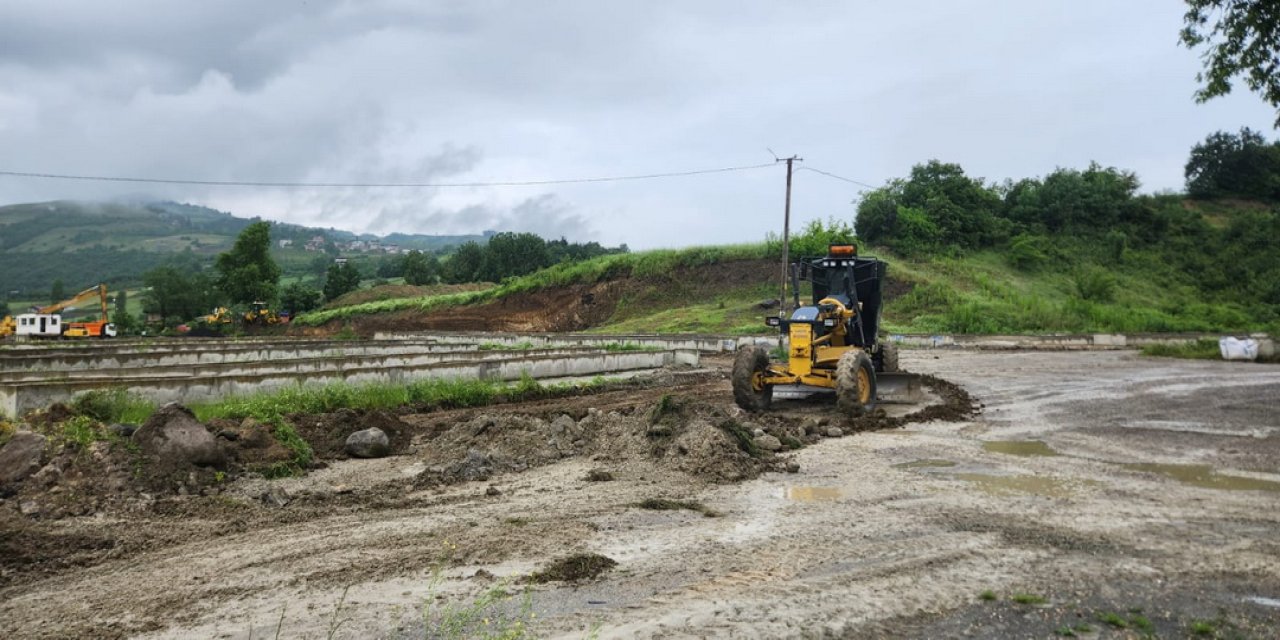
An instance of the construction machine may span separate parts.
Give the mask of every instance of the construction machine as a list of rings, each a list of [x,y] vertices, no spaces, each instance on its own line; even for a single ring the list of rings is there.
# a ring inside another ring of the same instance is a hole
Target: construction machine
[[[243,316],[243,320],[246,325],[273,325],[281,323],[281,318],[275,311],[271,310],[265,302],[260,301],[256,301],[251,304],[249,309]]]
[[[5,338],[12,335],[16,332],[17,323],[13,316],[6,316],[0,319],[0,338]]]
[[[196,322],[212,327],[212,326],[232,324],[233,320],[232,314],[228,308],[220,306],[216,308],[209,314],[196,318]]]
[[[777,327],[788,342],[786,361],[772,362],[768,348],[760,344],[743,347],[736,356],[731,380],[736,403],[748,411],[761,411],[770,407],[775,387],[784,386],[813,391],[834,390],[839,411],[852,417],[872,410],[878,401],[913,401],[919,393],[919,377],[899,371],[897,345],[879,339],[882,293],[887,263],[875,258],[858,256],[856,244],[832,244],[824,258],[798,260],[788,266],[794,297],[794,310],[788,319],[783,313],[765,318],[767,326]],[[811,282],[812,304],[800,305],[800,279]]]
[[[50,337],[62,336],[71,338],[88,337],[115,337],[117,333],[115,326],[109,321],[107,288],[104,283],[82,291],[68,299],[48,306],[35,308],[32,314],[25,314],[18,316],[19,325],[15,330],[19,335],[28,334],[35,336]],[[96,298],[100,308],[99,320],[80,322],[61,322],[60,314],[63,310]],[[61,330],[56,329],[61,324]]]

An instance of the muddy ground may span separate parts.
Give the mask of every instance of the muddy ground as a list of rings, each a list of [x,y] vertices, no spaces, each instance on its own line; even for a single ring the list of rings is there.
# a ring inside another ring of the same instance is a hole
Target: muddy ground
[[[440,637],[440,624],[496,590],[503,595],[456,638],[518,623],[545,637],[851,637],[1279,637],[1280,596],[1280,366],[1146,359],[1129,352],[1006,353],[907,351],[904,366],[957,382],[984,406],[976,416],[824,437],[839,421],[824,402],[780,402],[764,417],[740,416],[723,375],[671,377],[663,386],[489,408],[399,416],[413,436],[400,455],[374,460],[337,460],[298,479],[239,478],[212,495],[174,496],[81,517],[27,518],[0,503],[0,543],[9,558],[0,588],[0,637]],[[535,584],[522,580],[555,560],[583,552],[618,562],[593,579]],[[799,441],[801,449],[751,455],[726,425],[731,422]],[[694,504],[702,509],[647,510],[636,505],[657,498]],[[909,410],[890,406],[890,419]]]

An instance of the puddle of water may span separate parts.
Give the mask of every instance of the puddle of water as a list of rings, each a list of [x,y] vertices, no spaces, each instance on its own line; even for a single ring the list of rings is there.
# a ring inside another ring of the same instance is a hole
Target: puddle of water
[[[1003,496],[1021,494],[1027,494],[1045,497],[1061,498],[1071,495],[1072,491],[1064,481],[1052,478],[1027,475],[996,475],[976,473],[956,473],[953,477],[973,483],[978,489],[989,494]]]
[[[1012,441],[988,441],[983,443],[983,447],[986,451],[1018,456],[1056,456],[1060,455],[1044,442],[1037,440],[1016,440]]]
[[[1265,606],[1276,608],[1280,608],[1280,600],[1271,598],[1256,596],[1252,596],[1245,598],[1248,601]]]
[[[785,488],[784,493],[784,497],[791,500],[802,502],[815,502],[832,501],[837,500],[843,497],[842,493],[838,488],[822,487],[795,486]]]
[[[935,468],[952,467],[957,464],[953,461],[942,459],[920,459],[909,462],[892,465],[896,468]]]
[[[1128,463],[1120,465],[1131,470],[1154,473],[1166,476],[1188,485],[1223,490],[1254,490],[1280,492],[1280,482],[1244,477],[1218,474],[1208,465],[1141,463]]]

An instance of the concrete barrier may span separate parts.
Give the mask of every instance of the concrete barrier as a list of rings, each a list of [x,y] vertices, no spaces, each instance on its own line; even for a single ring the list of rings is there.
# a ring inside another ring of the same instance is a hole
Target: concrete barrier
[[[426,364],[389,365],[379,360],[331,362],[329,367],[308,369],[265,366],[257,370],[241,372],[224,371],[192,376],[152,376],[142,375],[84,378],[72,377],[0,384],[0,412],[12,416],[56,402],[64,402],[81,392],[102,387],[121,387],[155,402],[179,401],[188,403],[212,401],[228,396],[271,391],[295,385],[319,385],[337,382],[402,384],[429,378],[460,378],[511,381],[527,374],[537,379],[573,378],[656,369],[676,363],[697,364],[697,352],[649,351],[611,352],[579,349],[543,352],[535,355],[509,352],[476,352],[452,360]]]
[[[374,335],[377,340],[427,340],[445,344],[464,344],[479,341],[511,345],[523,344],[544,345],[584,345],[632,344],[661,349],[692,349],[704,353],[732,352],[743,346],[753,344],[776,345],[778,334],[738,336],[695,334],[590,334],[435,332],[380,332]],[[955,348],[989,350],[1032,350],[1137,349],[1149,344],[1177,344],[1194,342],[1201,339],[1216,340],[1224,334],[1191,333],[1143,333],[1139,334],[960,335],[946,334],[891,334],[888,339],[903,346],[919,348]],[[1259,341],[1260,357],[1275,357],[1274,340],[1265,334],[1246,335]]]

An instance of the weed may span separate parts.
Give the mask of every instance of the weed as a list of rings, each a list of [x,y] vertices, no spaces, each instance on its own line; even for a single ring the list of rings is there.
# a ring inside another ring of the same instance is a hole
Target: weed
[[[352,341],[357,340],[361,337],[349,326],[344,326],[343,328],[331,336],[333,340],[344,341]]]
[[[1121,629],[1129,627],[1129,623],[1121,615],[1112,612],[1098,614],[1098,620],[1103,623],[1115,628]]]
[[[521,527],[525,526],[531,522],[530,518],[524,517],[508,517],[503,521],[507,524],[516,527]]]
[[[654,346],[625,342],[620,343],[616,342],[601,344],[601,348],[608,352],[642,352],[661,351],[662,349]]]
[[[591,469],[585,477],[585,480],[592,482],[599,482],[612,481],[615,479],[612,473],[604,470],[596,469]]]
[[[1092,633],[1094,630],[1093,626],[1086,623],[1079,623],[1074,626],[1073,630],[1079,633]]]
[[[1142,615],[1134,615],[1129,618],[1129,621],[1132,627],[1148,634],[1154,632],[1154,626],[1149,619]]]
[[[664,394],[651,409],[648,416],[648,422],[652,425],[658,424],[665,417],[678,413],[681,404],[677,397],[670,394]]]
[[[16,432],[16,426],[12,423],[4,419],[0,418],[0,446],[3,446]]]
[[[71,404],[72,410],[79,415],[88,417],[104,423],[119,422],[138,424],[145,421],[157,409],[153,403],[122,388],[96,389],[76,395]]]
[[[528,577],[529,581],[534,583],[563,582],[577,582],[593,578],[610,569],[617,566],[617,562],[608,557],[592,553],[579,553],[554,561],[546,568],[535,572]]]
[[[546,389],[527,371],[522,371],[521,375],[514,388],[514,392],[521,399],[540,398],[546,395]]]
[[[1077,633],[1073,629],[1071,626],[1064,625],[1054,630],[1054,634],[1064,637],[1077,637]]]
[[[649,510],[688,510],[701,513],[706,517],[721,517],[720,513],[715,511],[696,501],[687,501],[659,498],[650,498],[635,504],[636,507]]]
[[[753,434],[740,424],[734,420],[730,419],[719,424],[720,428],[724,430],[732,436],[736,441],[740,449],[752,457],[760,457],[763,453],[761,449],[755,444]]]
[[[781,443],[787,448],[793,450],[797,450],[803,447],[803,443],[799,440],[791,436],[784,434],[780,439]]]
[[[1010,599],[1016,603],[1030,605],[1037,605],[1044,604],[1048,601],[1044,597],[1032,594],[1014,594]]]
[[[979,594],[979,598],[984,601],[994,601],[998,599],[997,595],[994,591],[990,590],[984,590]]]
[[[98,424],[92,417],[77,415],[60,424],[60,436],[64,443],[85,448],[94,442],[105,438],[98,428]]]
[[[1221,352],[1217,341],[1209,339],[1200,339],[1196,341],[1178,344],[1152,344],[1143,346],[1140,353],[1146,356],[1191,359],[1199,359],[1216,360],[1221,359]]]

